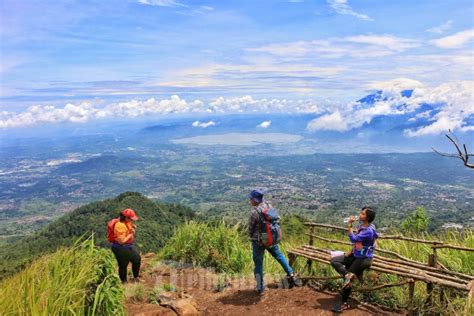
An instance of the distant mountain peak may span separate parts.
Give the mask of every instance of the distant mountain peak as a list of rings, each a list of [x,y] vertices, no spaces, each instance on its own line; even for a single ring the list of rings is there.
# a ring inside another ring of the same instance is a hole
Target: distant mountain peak
[[[359,103],[364,104],[368,104],[370,105],[375,103],[375,102],[388,100],[388,98],[384,95],[383,90],[377,90],[377,91],[362,98],[356,101]],[[414,90],[412,89],[407,89],[409,90],[404,90],[400,91],[400,95],[403,97],[410,98],[412,95]]]

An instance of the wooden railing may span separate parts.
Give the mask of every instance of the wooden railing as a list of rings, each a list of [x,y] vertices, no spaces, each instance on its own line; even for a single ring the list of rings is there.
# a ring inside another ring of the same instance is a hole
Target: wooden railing
[[[467,301],[466,308],[464,312],[467,316],[471,307],[474,288],[474,276],[467,274],[449,270],[438,261],[437,249],[445,248],[457,250],[474,252],[474,248],[464,247],[456,245],[452,245],[439,240],[427,240],[399,235],[387,235],[381,234],[378,239],[386,239],[399,240],[430,245],[432,250],[426,263],[413,260],[405,257],[393,251],[377,247],[375,250],[374,260],[370,269],[384,273],[392,274],[407,278],[405,281],[380,285],[373,287],[362,287],[353,290],[358,291],[371,291],[388,287],[408,285],[408,309],[410,314],[413,314],[413,304],[414,288],[416,280],[426,282],[428,295],[427,304],[433,305],[433,293],[434,285],[439,285],[442,291],[444,287],[454,288],[467,293]],[[315,261],[323,263],[330,264],[330,255],[329,250],[321,248],[314,247],[315,240],[346,245],[352,245],[350,242],[323,237],[315,234],[315,228],[320,228],[347,232],[346,228],[333,225],[310,222],[304,223],[309,229],[308,237],[309,237],[308,245],[304,245],[289,251],[290,264],[293,264],[297,256],[307,258],[307,265],[308,271],[311,271],[312,262]],[[324,277],[312,276],[302,278],[319,279],[335,279],[340,277]],[[397,259],[379,255],[379,253],[389,255]]]

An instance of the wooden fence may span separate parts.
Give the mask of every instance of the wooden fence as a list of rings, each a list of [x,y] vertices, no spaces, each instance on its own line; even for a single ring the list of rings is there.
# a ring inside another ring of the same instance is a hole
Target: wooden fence
[[[413,260],[405,257],[393,251],[383,249],[376,247],[374,258],[370,269],[376,271],[396,275],[406,279],[402,281],[388,284],[384,284],[373,287],[362,287],[354,289],[354,291],[372,291],[390,287],[408,285],[408,310],[410,314],[414,313],[413,299],[414,295],[415,282],[420,281],[425,282],[428,296],[427,302],[431,307],[433,304],[433,290],[435,285],[440,286],[441,292],[441,297],[444,297],[443,292],[444,287],[453,288],[463,291],[467,294],[467,302],[464,314],[467,316],[472,308],[472,303],[474,287],[474,276],[450,270],[443,266],[438,260],[437,250],[447,248],[462,251],[469,251],[474,252],[474,248],[462,247],[455,245],[448,244],[438,240],[427,240],[407,237],[400,235],[380,235],[378,239],[387,239],[400,240],[417,243],[427,244],[431,246],[432,252],[428,257],[426,263]],[[290,265],[293,264],[297,257],[303,257],[307,259],[307,267],[310,272],[313,261],[330,264],[330,250],[316,247],[314,245],[315,240],[346,245],[351,245],[351,243],[335,239],[326,238],[315,234],[315,228],[320,228],[347,232],[347,228],[321,223],[308,222],[304,224],[309,228],[309,240],[308,245],[303,245],[289,251],[289,255]],[[305,278],[318,279],[336,279],[341,277],[323,277],[313,276]],[[379,253],[397,258],[396,259],[379,255]]]

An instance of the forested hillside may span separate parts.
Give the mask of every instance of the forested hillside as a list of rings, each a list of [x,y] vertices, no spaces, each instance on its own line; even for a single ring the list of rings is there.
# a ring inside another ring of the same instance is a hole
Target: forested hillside
[[[94,232],[96,244],[100,246],[108,246],[107,237],[107,223],[111,218],[118,217],[119,212],[126,208],[133,208],[139,217],[137,235],[137,248],[143,252],[155,251],[165,244],[166,240],[172,235],[174,226],[183,222],[187,219],[193,218],[193,212],[188,208],[180,205],[155,202],[136,192],[125,192],[112,199],[95,202],[82,206],[53,222],[38,232],[6,246],[0,248],[0,279],[18,270],[28,262],[35,258],[51,252],[62,246],[67,246],[80,236],[88,236]]]

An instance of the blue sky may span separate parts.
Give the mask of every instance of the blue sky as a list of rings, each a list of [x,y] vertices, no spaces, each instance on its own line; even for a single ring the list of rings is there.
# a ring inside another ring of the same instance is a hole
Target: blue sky
[[[0,15],[1,57],[0,128],[29,126],[38,122],[82,122],[111,116],[118,112],[127,117],[146,115],[205,111],[238,112],[244,108],[271,111],[315,112],[343,120],[355,112],[350,103],[374,90],[399,91],[406,88],[418,89],[418,100],[446,104],[449,113],[436,119],[440,126],[432,130],[439,133],[443,128],[466,129],[466,119],[474,115],[472,107],[474,28],[472,1],[290,0],[284,1],[208,1],[164,0],[68,1],[12,1],[2,0]],[[379,112],[383,115],[394,113],[390,110]]]

